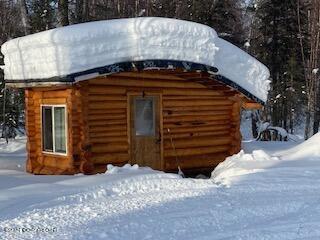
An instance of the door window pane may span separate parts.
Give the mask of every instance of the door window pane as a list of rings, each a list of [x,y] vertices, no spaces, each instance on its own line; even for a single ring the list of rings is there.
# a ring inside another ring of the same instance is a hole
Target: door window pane
[[[50,107],[43,107],[42,112],[42,124],[43,132],[42,130],[43,140],[43,150],[52,152],[53,151],[53,147],[52,128],[52,108]]]
[[[154,102],[152,98],[146,98],[144,99],[135,99],[135,127],[136,135],[139,136],[154,136],[155,134],[155,125],[154,120],[155,122],[154,109]]]
[[[55,148],[55,152],[65,153],[66,151],[66,145],[65,118],[65,108],[63,107],[55,107],[54,110],[54,128]]]

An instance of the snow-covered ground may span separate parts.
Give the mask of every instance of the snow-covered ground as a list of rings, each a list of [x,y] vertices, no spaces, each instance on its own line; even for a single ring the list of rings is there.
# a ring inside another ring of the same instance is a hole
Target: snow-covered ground
[[[33,176],[23,172],[24,148],[24,138],[13,141],[7,146],[4,142],[0,142],[0,239],[137,239],[270,239],[320,239],[320,152],[319,147],[320,133],[308,141],[296,146],[298,142],[258,142],[246,140],[243,145],[244,151],[229,158],[214,171],[211,179],[186,179],[174,174],[167,174],[146,168],[137,168],[137,166],[126,166],[122,168],[110,168],[109,173],[92,176]]]

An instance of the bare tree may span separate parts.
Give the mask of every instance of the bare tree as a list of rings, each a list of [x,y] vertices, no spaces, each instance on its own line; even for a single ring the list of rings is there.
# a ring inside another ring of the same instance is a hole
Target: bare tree
[[[28,15],[28,11],[27,7],[26,0],[19,0],[20,11],[23,27],[24,25],[24,29],[25,35],[27,35],[31,33],[31,28],[30,19]]]
[[[304,75],[306,84],[307,102],[306,118],[305,135],[305,139],[308,139],[310,136],[312,120],[313,120],[313,133],[318,132],[320,117],[319,106],[316,105],[319,104],[319,65],[320,29],[320,1],[316,0],[304,1],[298,0],[298,8],[297,10],[298,14],[298,18],[299,34],[303,65],[304,67]],[[307,14],[307,18],[306,31],[303,31],[303,27],[302,20],[300,12],[300,8],[301,4],[308,4],[309,6]]]
[[[69,21],[68,0],[58,0],[58,25],[60,26],[64,26],[69,25]]]

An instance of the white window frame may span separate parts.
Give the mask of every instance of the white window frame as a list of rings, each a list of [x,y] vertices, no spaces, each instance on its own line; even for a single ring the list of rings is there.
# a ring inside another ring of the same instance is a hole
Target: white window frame
[[[68,130],[67,111],[67,105],[65,104],[41,104],[40,107],[40,111],[41,117],[40,115],[41,123],[41,148],[43,153],[47,154],[56,155],[67,156],[68,154]],[[66,142],[65,140],[66,147],[66,151],[65,153],[57,152],[55,150],[55,134],[54,115],[54,108],[56,107],[64,107],[65,111],[65,136]],[[53,146],[53,151],[51,152],[43,150],[44,149],[43,146],[43,123],[43,107],[51,107],[52,109],[52,128]]]

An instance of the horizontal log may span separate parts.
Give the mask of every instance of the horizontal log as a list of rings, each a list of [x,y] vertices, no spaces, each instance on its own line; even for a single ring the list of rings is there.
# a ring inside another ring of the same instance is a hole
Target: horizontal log
[[[126,124],[127,122],[127,120],[125,119],[118,119],[114,120],[91,120],[89,124],[90,124],[90,127],[101,126],[117,125],[122,124]]]
[[[231,128],[229,120],[216,120],[212,121],[199,121],[181,122],[165,123],[163,124],[163,128],[166,132],[167,130],[168,129],[182,128],[191,127],[200,127],[219,126],[223,125],[225,126],[229,129]]]
[[[83,126],[82,125],[79,121],[78,121],[72,121],[72,125],[71,123],[72,129],[78,129]],[[70,127],[70,122],[69,125]]]
[[[128,140],[127,136],[113,136],[111,137],[92,137],[90,138],[90,142],[93,144],[98,143],[102,143],[119,142],[128,142]]]
[[[203,89],[207,89],[204,85],[192,82],[185,81],[167,80],[151,80],[145,79],[123,78],[118,78],[115,76],[110,75],[112,76],[108,76],[105,80],[100,82],[99,85],[97,84],[90,83],[90,88],[95,87],[105,88],[109,86],[119,86],[129,87],[131,86],[136,87],[140,87],[161,88],[190,88]]]
[[[38,155],[38,154],[34,152],[28,152],[28,158],[33,159],[39,156]]]
[[[95,164],[94,167],[93,174],[97,174],[104,173],[107,171],[107,165],[103,164]]]
[[[128,128],[127,127],[126,125],[111,125],[109,126],[89,126],[89,133],[105,132],[114,131],[118,131],[116,130],[122,131],[120,130],[124,131]]]
[[[113,87],[105,87],[97,85],[89,85],[88,87],[88,91],[89,95],[93,94],[97,94],[114,95],[124,94],[126,93],[126,89],[122,87],[121,88]]]
[[[26,95],[25,98],[25,104],[28,105],[32,107],[34,105],[34,101],[33,98],[28,98]]]
[[[209,111],[226,110],[231,110],[231,105],[223,106],[215,106],[212,105],[208,106],[169,106],[162,108],[166,111],[178,112],[183,111]]]
[[[242,108],[246,109],[247,110],[255,109],[257,110],[262,109],[263,106],[261,104],[253,102],[245,102],[243,103],[242,104]]]
[[[165,160],[165,170],[177,170],[179,165],[182,170],[186,169],[195,168],[199,168],[214,167],[226,159],[229,155],[228,153],[215,153],[213,154],[208,154],[194,155],[179,157],[177,162],[176,157],[166,157]]]
[[[173,140],[173,144],[176,149],[180,149],[181,148],[183,149],[191,147],[191,148],[196,147],[207,147],[212,146],[227,145],[231,144],[232,140],[231,136],[217,137],[212,138],[212,137],[203,136],[201,137],[194,137],[186,139],[179,139]],[[170,140],[166,140],[165,142],[164,140],[164,148],[167,149],[171,149],[173,148],[172,144]]]
[[[109,109],[126,108],[127,106],[127,102],[125,101],[110,101],[106,102],[90,102],[88,107],[89,111],[92,109],[96,110],[97,109]]]
[[[127,152],[129,148],[127,142],[112,142],[114,143],[96,144],[92,145],[91,151],[94,153],[110,153],[123,152]]]
[[[70,96],[70,92],[66,91],[44,91],[43,94],[43,98],[68,98],[66,97]]]
[[[114,131],[94,132],[89,133],[90,137],[90,139],[93,138],[110,137],[125,136],[127,136],[127,131],[125,130],[116,130]]]
[[[91,158],[90,160],[94,163],[97,164],[111,164],[124,162],[128,162],[129,160],[129,154],[127,153],[114,153],[110,154],[94,154]]]
[[[90,121],[101,120],[113,120],[126,119],[127,117],[127,115],[125,114],[116,114],[111,113],[107,114],[91,114],[88,116],[88,120]]]
[[[195,95],[190,95],[186,94],[182,96],[178,95],[179,96],[171,95],[165,95],[163,96],[163,100],[192,100],[211,100],[228,100],[228,97],[226,96],[217,96]]]
[[[183,106],[181,107],[188,106],[225,106],[232,105],[233,102],[229,100],[208,100],[205,99],[201,100],[169,100],[163,101],[163,106],[166,107],[174,107]]]
[[[167,139],[171,139],[171,138],[175,140],[176,139],[183,139],[195,137],[206,136],[214,137],[215,136],[223,136],[231,134],[229,130],[223,130],[221,131],[203,132],[189,133],[185,133],[169,134],[165,131],[164,134],[163,138],[166,140]]]
[[[233,155],[239,153],[241,149],[241,141],[239,141],[239,143],[237,145],[233,146],[232,147],[229,151],[229,155]]]
[[[53,167],[64,169],[71,168],[73,167],[73,162],[71,158],[67,156],[49,155],[44,154],[43,158],[43,162],[42,163],[44,166]]]
[[[89,117],[91,115],[104,115],[119,114],[123,113],[121,114],[126,114],[127,109],[126,108],[122,108],[120,109],[95,109],[97,110],[93,109],[88,109],[88,113]]]
[[[228,120],[230,119],[230,115],[211,115],[207,116],[187,115],[183,115],[181,116],[169,117],[165,117],[163,120],[164,123],[184,122],[197,121],[207,121],[224,120]]]
[[[216,131],[223,130],[227,130],[231,127],[227,125],[218,125],[216,126],[203,126],[205,127],[199,126],[190,127],[178,128],[174,128],[170,129],[171,134],[180,133],[187,133],[204,132]]]
[[[198,116],[220,115],[225,115],[229,114],[230,116],[230,110],[228,109],[224,110],[219,110],[213,111],[215,110],[209,111],[180,111],[172,112],[174,111],[164,110],[163,113],[164,117],[168,117],[183,116],[189,116],[193,115]]]
[[[163,89],[163,97],[165,98],[166,95],[171,95],[169,96],[175,95],[179,96],[184,96],[188,95],[189,96],[193,95],[212,96],[224,96],[224,94],[222,91],[218,91],[206,89],[192,89],[194,88],[186,89],[173,88],[169,89]]]
[[[164,156],[167,157],[181,156],[196,155],[202,154],[217,153],[227,152],[229,150],[230,146],[228,145],[220,145],[222,146],[206,147],[200,147],[194,148],[180,149],[172,150],[174,149],[164,151]]]
[[[46,99],[42,99],[42,104],[66,104],[67,102],[67,98],[44,98]]]
[[[107,101],[125,101],[127,100],[127,96],[115,95],[102,95],[90,94],[88,97],[89,101],[104,101],[102,102]]]

